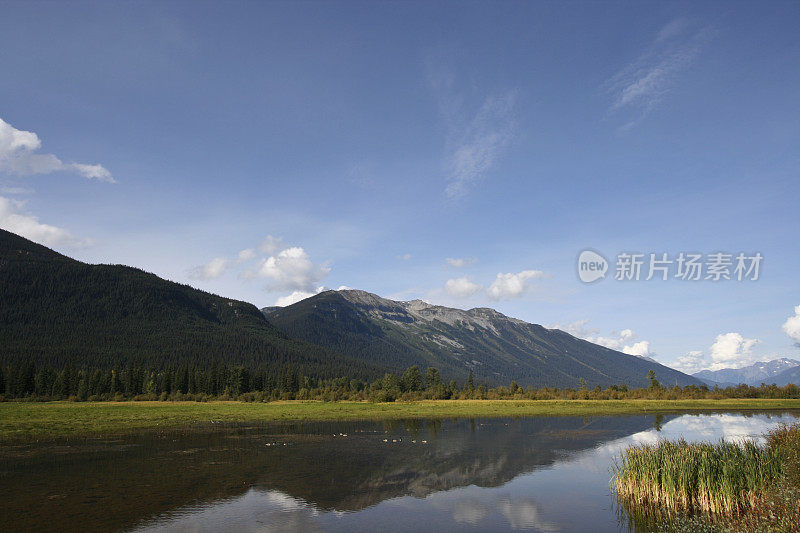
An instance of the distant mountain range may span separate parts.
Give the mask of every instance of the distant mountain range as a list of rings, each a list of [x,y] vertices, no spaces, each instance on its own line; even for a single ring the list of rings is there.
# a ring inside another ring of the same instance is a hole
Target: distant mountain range
[[[702,385],[700,380],[654,362],[620,352],[579,339],[565,332],[511,318],[489,308],[463,310],[433,305],[420,300],[405,302],[389,300],[361,290],[325,291],[287,307],[263,309],[265,316],[287,335],[393,371],[400,371],[412,365],[437,367],[444,375],[463,381],[471,370],[477,381],[483,381],[490,385],[507,384],[514,379],[524,386],[578,387],[581,378],[591,387],[625,383],[633,387],[648,386],[646,375],[651,368],[664,384]]]
[[[742,383],[758,387],[761,383],[774,384],[781,386],[791,383],[800,384],[800,361],[786,358],[781,358],[764,362],[758,362],[749,366],[737,369],[727,368],[714,371],[704,370],[692,375],[697,378],[702,380],[709,385],[723,387],[734,386]]]

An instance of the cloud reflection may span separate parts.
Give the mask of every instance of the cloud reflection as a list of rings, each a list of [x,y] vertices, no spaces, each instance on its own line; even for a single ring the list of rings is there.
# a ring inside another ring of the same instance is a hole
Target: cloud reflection
[[[151,532],[160,531],[183,532],[212,531],[226,533],[294,532],[298,531],[311,532],[322,531],[316,520],[320,512],[310,504],[279,491],[266,491],[251,487],[243,496],[214,502],[214,505],[198,507],[191,506],[172,515],[146,522],[133,530],[139,532]]]
[[[486,468],[495,469],[508,459],[504,452],[488,463],[461,463],[438,474],[432,471],[418,471],[419,479],[410,485],[409,495],[389,498],[355,512],[326,511],[304,500],[280,491],[252,488],[238,497],[220,500],[205,505],[191,506],[142,524],[136,531],[211,531],[232,532],[354,530],[411,531],[421,529],[496,529],[531,530],[549,533],[565,528],[570,531],[591,524],[598,530],[615,530],[618,526],[615,516],[607,515],[609,470],[613,458],[629,445],[652,444],[664,439],[685,438],[689,442],[725,440],[739,442],[750,439],[762,441],[762,433],[779,424],[797,421],[794,415],[749,415],[724,413],[677,416],[658,425],[662,430],[650,429],[605,442],[594,448],[577,452],[564,451],[560,459],[549,465],[517,476],[499,486],[477,486]],[[413,463],[406,470],[390,472],[390,478],[410,474]],[[437,486],[452,487],[447,490],[430,490]]]

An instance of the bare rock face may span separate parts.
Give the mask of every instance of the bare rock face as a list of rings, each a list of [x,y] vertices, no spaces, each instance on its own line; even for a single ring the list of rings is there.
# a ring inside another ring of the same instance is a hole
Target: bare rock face
[[[419,299],[408,301],[395,301],[382,298],[374,294],[359,290],[348,289],[339,291],[332,291],[340,294],[351,303],[365,307],[372,316],[391,321],[396,321],[400,324],[412,324],[429,325],[436,321],[452,326],[458,326],[473,331],[477,328],[488,331],[495,335],[500,334],[495,325],[499,320],[511,323],[526,324],[522,321],[508,317],[491,308],[476,308],[465,310],[434,305]],[[397,320],[398,314],[402,316],[402,320]]]

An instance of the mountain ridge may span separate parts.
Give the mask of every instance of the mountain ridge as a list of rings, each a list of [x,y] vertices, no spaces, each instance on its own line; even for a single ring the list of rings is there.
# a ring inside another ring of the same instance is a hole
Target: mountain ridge
[[[491,308],[481,307],[464,310],[431,304],[421,300],[395,301],[361,290],[348,289],[339,291],[326,291],[286,307],[264,310],[265,316],[286,334],[371,363],[386,365],[398,372],[411,365],[436,367],[444,374],[463,381],[469,372],[490,385],[506,384],[514,379],[524,386],[578,387],[582,378],[591,387],[625,383],[629,386],[648,386],[646,375],[651,368],[665,384],[702,385],[701,381],[663,365],[588,342],[557,329],[550,329],[507,316]]]
[[[730,386],[735,386],[741,383],[753,386],[758,386],[763,382],[769,384],[773,383],[772,379],[776,378],[781,374],[800,366],[800,361],[788,358],[778,358],[773,360],[757,362],[751,365],[737,369],[731,368],[720,369],[715,371],[705,370],[692,374],[695,377],[702,380],[711,386],[717,385],[721,387]]]

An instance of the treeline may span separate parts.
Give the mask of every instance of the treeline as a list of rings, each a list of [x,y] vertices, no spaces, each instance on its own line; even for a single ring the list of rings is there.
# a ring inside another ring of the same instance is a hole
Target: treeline
[[[159,369],[132,364],[122,368],[77,367],[70,363],[58,371],[45,366],[38,367],[29,362],[21,365],[0,366],[0,399],[14,399],[127,400],[196,400],[225,399],[256,399],[261,400],[294,399],[303,389],[308,390],[324,387],[350,388],[349,379],[346,384],[342,379],[315,379],[304,375],[296,367],[289,365],[278,367],[262,365],[252,368],[222,363],[214,363],[205,368],[187,364]]]
[[[451,379],[447,384],[441,379],[438,369],[431,367],[423,374],[415,364],[399,375],[388,373],[381,379],[370,381],[346,377],[334,378],[315,378],[290,365],[278,368],[261,365],[254,368],[220,363],[204,368],[185,363],[176,367],[156,368],[132,364],[122,368],[77,367],[70,363],[58,371],[28,362],[20,365],[0,366],[0,400],[69,400],[78,401],[125,400],[198,401],[221,400],[262,401],[288,400],[359,401],[388,402],[428,399],[446,399],[598,400],[652,399],[667,400],[691,399],[800,398],[800,387],[791,383],[783,387],[765,384],[758,387],[743,385],[723,389],[692,385],[666,387],[659,383],[652,370],[648,375],[650,385],[646,388],[629,388],[624,384],[588,389],[583,380],[574,388],[525,388],[512,381],[509,386],[487,388],[485,384],[476,384],[472,372],[462,385]]]

